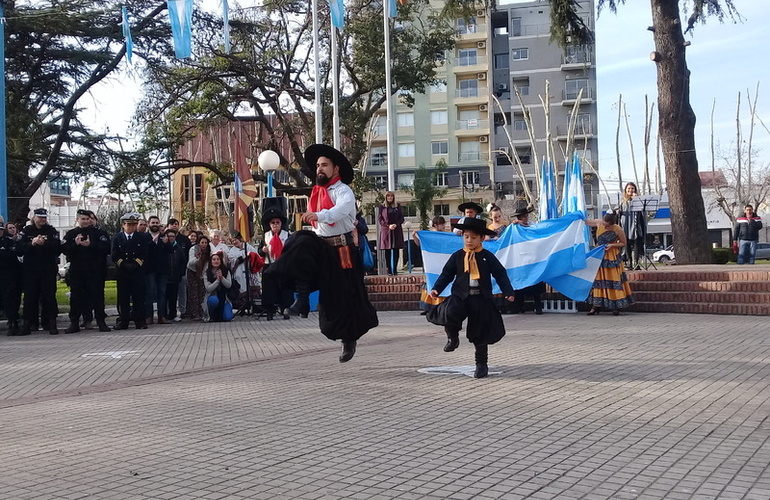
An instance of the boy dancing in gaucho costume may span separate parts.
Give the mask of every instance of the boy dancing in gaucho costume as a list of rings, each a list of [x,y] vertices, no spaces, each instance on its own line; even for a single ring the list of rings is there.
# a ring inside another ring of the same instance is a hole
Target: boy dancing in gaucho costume
[[[495,232],[487,228],[483,220],[464,216],[457,224],[452,224],[453,229],[462,230],[464,248],[453,253],[447,261],[430,294],[434,299],[453,279],[452,292],[449,298],[431,310],[427,317],[428,321],[444,326],[448,340],[444,348],[445,353],[453,351],[459,346],[459,332],[462,327],[462,323],[467,317],[466,336],[475,346],[475,378],[485,378],[488,374],[488,345],[496,343],[506,334],[502,317],[493,300],[491,279],[493,275],[509,303],[514,300],[514,291],[504,268],[493,253],[481,247],[485,235],[494,236]]]
[[[308,168],[316,168],[316,183],[311,194],[307,210],[302,217],[302,222],[313,225],[313,231],[302,230],[295,233],[287,240],[280,258],[273,263],[265,273],[282,282],[283,286],[293,287],[297,292],[297,300],[283,313],[294,316],[307,317],[310,308],[308,295],[315,290],[319,290],[319,324],[322,333],[331,340],[341,340],[343,346],[339,361],[347,362],[354,356],[358,339],[370,329],[378,325],[377,313],[369,300],[364,283],[364,272],[353,236],[356,213],[355,196],[349,185],[353,179],[353,168],[345,156],[333,147],[317,144],[307,148],[304,155]]]

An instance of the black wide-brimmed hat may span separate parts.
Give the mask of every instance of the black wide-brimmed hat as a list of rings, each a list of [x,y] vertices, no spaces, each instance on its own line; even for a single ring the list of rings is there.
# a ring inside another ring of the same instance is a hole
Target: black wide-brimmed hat
[[[480,214],[484,212],[483,207],[474,202],[466,202],[462,204],[461,203],[458,207],[459,212],[463,212],[467,209],[472,209],[476,210],[477,213]]]
[[[339,167],[339,173],[341,181],[346,184],[350,184],[353,180],[353,168],[349,160],[338,150],[330,146],[322,144],[315,144],[310,146],[305,150],[304,155],[305,161],[309,169],[315,170],[318,158],[323,156],[329,158],[333,163]]]
[[[282,228],[286,227],[288,223],[287,217],[280,211],[275,209],[267,209],[263,214],[261,220],[262,225],[264,232],[269,232],[270,230],[269,224],[271,220],[277,218],[281,220],[282,224]]]
[[[496,236],[496,232],[487,228],[486,223],[481,219],[469,217],[463,217],[456,224],[452,224],[452,229],[470,230],[481,235]]]
[[[517,208],[512,215],[514,217],[521,217],[528,214],[533,212],[534,210],[535,209],[530,207],[524,206]]]

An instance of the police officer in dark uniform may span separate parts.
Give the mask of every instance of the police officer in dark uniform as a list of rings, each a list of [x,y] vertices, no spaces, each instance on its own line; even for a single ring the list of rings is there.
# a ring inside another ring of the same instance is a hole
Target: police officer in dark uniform
[[[24,228],[20,233],[20,237],[15,246],[17,254],[23,257],[24,287],[24,325],[20,334],[29,335],[34,327],[35,331],[39,323],[38,312],[38,305],[42,305],[42,318],[47,319],[49,334],[54,335],[58,334],[56,323],[58,308],[56,300],[56,283],[58,272],[58,257],[61,252],[61,242],[57,230],[47,223],[48,217],[48,211],[44,208],[34,209],[32,223]]]
[[[106,256],[110,254],[110,239],[108,233],[93,226],[93,214],[90,210],[77,210],[77,227],[67,232],[62,241],[62,251],[67,257],[70,263],[69,272],[69,283],[71,288],[70,301],[70,324],[65,333],[75,333],[79,331],[79,317],[85,313],[85,307],[93,307],[99,331],[104,332],[111,331],[105,321],[106,316],[104,306],[104,287],[106,275]]]
[[[19,323],[21,300],[23,288],[23,272],[22,263],[15,251],[15,244],[19,238],[14,224],[8,223],[5,227],[4,233],[0,238],[0,271],[4,283],[3,289],[0,293],[4,294],[3,305],[8,322],[8,336],[15,336],[20,335],[21,331]]]
[[[117,267],[117,292],[119,319],[114,329],[119,330],[128,329],[129,321],[132,317],[137,329],[146,329],[144,296],[145,292],[145,278],[143,270],[143,266],[147,257],[151,240],[143,234],[135,232],[140,218],[138,213],[126,213],[121,219],[123,230],[115,235],[112,240],[111,258]]]

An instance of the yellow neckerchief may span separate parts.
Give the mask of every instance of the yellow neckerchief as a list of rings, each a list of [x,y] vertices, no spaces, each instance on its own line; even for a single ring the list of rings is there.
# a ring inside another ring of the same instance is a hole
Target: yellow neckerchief
[[[478,267],[476,260],[475,254],[479,252],[483,249],[483,245],[479,243],[479,246],[472,250],[467,248],[463,248],[465,253],[464,262],[464,271],[470,273],[470,279],[475,280],[480,280],[480,275]]]

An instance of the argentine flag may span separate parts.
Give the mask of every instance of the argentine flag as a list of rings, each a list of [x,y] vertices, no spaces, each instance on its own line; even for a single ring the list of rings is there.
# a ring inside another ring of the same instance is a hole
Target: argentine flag
[[[494,253],[506,269],[514,289],[520,289],[545,281],[565,296],[581,301],[587,298],[603,255],[603,247],[588,254],[584,228],[584,216],[579,213],[571,213],[562,217],[541,222],[531,227],[524,227],[514,224],[508,226],[497,241],[484,241],[484,248]],[[432,289],[450,255],[463,247],[463,239],[452,233],[418,231],[422,251],[428,291]],[[493,280],[493,293],[500,293],[500,288]],[[450,285],[440,294],[447,297],[451,291]]]
[[[175,54],[177,58],[182,59],[191,57],[192,53],[191,47],[192,43],[192,22],[193,0],[168,0],[167,3],[172,31]]]

